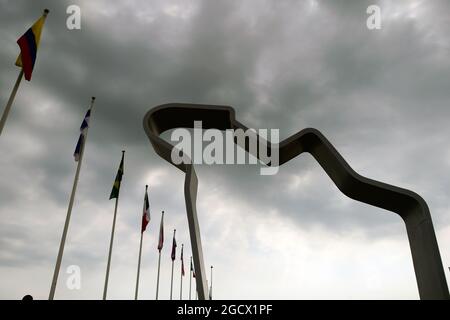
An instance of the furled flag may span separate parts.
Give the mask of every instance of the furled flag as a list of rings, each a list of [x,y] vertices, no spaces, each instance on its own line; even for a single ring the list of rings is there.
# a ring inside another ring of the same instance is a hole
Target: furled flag
[[[184,245],[182,245],[181,254],[181,272],[182,276],[185,276],[184,264],[183,253],[184,249]]]
[[[118,198],[123,174],[124,172],[124,152],[126,151],[122,151],[122,158],[119,167],[113,186],[109,199]]]
[[[175,236],[175,231],[174,233],[172,246],[171,257],[172,261],[174,261],[176,257],[176,248],[177,246]]]
[[[144,201],[143,208],[142,225],[141,232],[143,233],[146,229],[146,227],[150,221],[149,203],[147,190],[148,186],[146,186],[145,196]]]
[[[76,147],[74,154],[74,158],[76,162],[79,161],[81,155],[82,149],[84,146],[85,139],[87,130],[89,125],[89,121],[91,112],[90,108],[86,113],[85,117],[84,118],[80,127],[80,134]]]
[[[194,279],[195,277],[195,273],[192,260],[192,256],[191,258],[190,265],[190,270],[192,271],[193,277]]]
[[[17,41],[20,48],[21,52],[17,59],[15,64],[19,67],[23,68],[24,75],[26,80],[30,81],[35,63],[37,54],[37,50],[39,46],[42,31],[46,17],[49,11],[46,9],[43,16],[42,16],[34,23],[32,27],[27,30]]]
[[[160,226],[159,239],[158,243],[158,247],[157,247],[159,251],[161,251],[163,247],[164,237],[164,230],[163,225],[164,211],[162,211],[161,221]]]

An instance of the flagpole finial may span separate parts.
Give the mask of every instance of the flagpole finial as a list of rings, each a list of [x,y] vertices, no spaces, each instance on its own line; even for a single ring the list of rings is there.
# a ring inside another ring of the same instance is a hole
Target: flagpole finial
[[[125,150],[122,150],[122,153],[125,153]]]
[[[44,14],[42,14],[46,17],[48,15],[49,11],[50,10],[46,8],[45,10],[44,8]]]
[[[148,189],[148,185],[146,185],[146,191]]]
[[[163,209],[162,214],[164,214],[164,210]]]
[[[95,99],[95,97],[91,97],[91,102],[90,109],[92,109],[94,105]]]

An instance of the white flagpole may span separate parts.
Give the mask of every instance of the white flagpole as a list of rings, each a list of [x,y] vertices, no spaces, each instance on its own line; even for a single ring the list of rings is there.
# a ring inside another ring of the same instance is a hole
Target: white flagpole
[[[60,244],[52,282],[49,296],[49,300],[53,300],[54,298],[58,277],[65,245],[66,238],[68,230],[71,214],[75,196],[76,191],[79,178],[79,175],[84,154],[85,144],[86,146],[89,124],[86,129],[81,149],[73,185],[68,208],[62,236]],[[90,117],[92,117],[92,111],[95,99],[96,98],[92,96],[90,108],[91,112]]]
[[[172,265],[171,278],[171,283],[170,296],[170,300],[172,300],[173,283],[173,275],[174,265],[174,261],[172,261]]]
[[[9,114],[10,110],[16,95],[18,89],[24,74],[23,69],[21,69],[21,70],[16,81],[9,98],[6,106],[3,112],[0,122],[0,136],[2,132]]]
[[[137,278],[136,283],[135,296],[135,300],[137,300],[138,296],[139,278],[140,272],[141,256],[142,248],[143,232],[141,232],[140,242],[139,257],[138,261]]]
[[[173,284],[173,280],[174,264],[174,260],[176,259],[172,259],[172,263],[171,276],[171,281],[170,296],[170,300],[172,300]],[[175,238],[176,229],[174,229],[174,233],[173,238]],[[173,244],[172,242],[172,246],[173,248]],[[175,249],[176,251],[176,248]]]
[[[103,300],[106,300],[109,277],[111,259],[113,243],[115,230],[117,211],[119,197],[119,193],[118,192],[115,202],[115,206],[113,220],[110,243],[109,250],[107,266],[103,295]],[[122,154],[122,159],[123,159],[125,151],[123,149]]]
[[[114,215],[113,220],[110,243],[109,250],[107,266],[103,295],[103,300],[106,300],[107,292],[109,277],[110,266],[112,250],[114,235],[116,220],[117,211],[118,201],[119,196],[117,196],[115,203]]]
[[[139,254],[138,263],[137,276],[135,294],[135,300],[137,300],[138,296],[139,279],[140,273],[141,258],[142,246],[143,235],[142,224],[141,226],[141,232],[140,243]],[[146,203],[144,199],[144,206],[143,213],[144,215]],[[148,185],[146,185],[146,189],[145,194],[147,194]],[[142,220],[143,222],[143,218],[142,216]]]
[[[211,282],[210,286],[209,299],[210,300],[212,300],[212,294],[213,278],[213,267],[211,264],[211,273],[210,278]]]
[[[189,300],[191,300],[191,293],[192,277],[192,255],[190,258],[190,274],[189,289]]]
[[[158,267],[157,279],[156,294],[156,300],[158,300],[159,285],[160,269],[161,252],[161,250],[159,250]]]
[[[180,272],[180,300],[182,300],[182,292],[183,276],[183,272],[184,262],[183,260],[181,265]],[[182,245],[182,249],[181,250],[183,251],[181,251],[183,254],[184,244],[182,244]],[[184,258],[183,256],[182,258]]]
[[[164,211],[162,211],[159,236],[158,243],[159,256],[158,261],[157,283],[156,288],[156,300],[158,300],[159,288],[160,270],[161,252],[161,251],[163,244],[163,235],[164,237],[162,230],[163,232],[163,223]]]

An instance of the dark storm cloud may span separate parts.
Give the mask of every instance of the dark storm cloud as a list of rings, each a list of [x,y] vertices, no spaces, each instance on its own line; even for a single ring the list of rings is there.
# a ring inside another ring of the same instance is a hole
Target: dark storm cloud
[[[80,120],[92,93],[98,96],[98,108],[94,111],[93,122],[94,127],[90,142],[98,147],[97,166],[92,172],[107,187],[115,170],[114,157],[123,146],[138,146],[133,150],[148,159],[158,159],[150,150],[141,126],[141,118],[149,108],[160,103],[175,101],[233,105],[239,118],[249,119],[249,125],[281,128],[283,138],[307,126],[317,127],[339,144],[356,154],[368,143],[357,139],[359,132],[370,131],[365,137],[372,143],[384,144],[385,139],[401,130],[412,130],[423,111],[420,101],[433,101],[439,111],[435,113],[440,120],[445,109],[441,102],[449,97],[444,87],[450,75],[430,60],[432,47],[424,43],[425,35],[410,21],[391,22],[379,32],[369,32],[365,26],[365,3],[361,2],[356,5],[332,1],[319,4],[313,13],[307,12],[308,5],[291,2],[284,4],[267,1],[261,3],[258,9],[235,2],[218,2],[202,1],[190,20],[183,21],[161,14],[152,22],[132,18],[136,9],[131,5],[123,5],[110,16],[86,11],[81,31],[70,31],[64,28],[67,2],[50,3],[52,11],[47,23],[34,85],[64,103],[73,124]],[[69,166],[61,162],[54,152],[71,140],[53,137],[50,129],[40,136],[53,142],[53,148],[32,161],[47,178],[42,186],[63,205],[68,198],[60,184],[72,176]],[[9,3],[5,24],[8,30],[19,30],[41,9],[42,4]],[[242,182],[237,188],[249,197],[255,192],[261,194],[270,193],[270,187],[260,187],[265,180],[239,170]],[[383,116],[377,115],[377,103],[372,99],[394,99]],[[378,132],[378,121],[394,121],[390,131]],[[15,108],[20,120],[29,117],[25,108]],[[136,172],[149,165],[145,162],[133,163]],[[318,201],[310,198],[303,206],[318,207]],[[269,205],[273,199],[263,195],[261,205]],[[355,147],[346,146],[343,139],[353,138]],[[290,211],[295,211],[294,199],[287,201]],[[261,91],[265,91],[268,102],[261,102]],[[23,19],[12,19],[16,12],[22,12]],[[292,167],[284,174],[296,173],[300,169]],[[339,218],[326,217],[332,226]],[[178,23],[182,25],[177,34],[172,31]],[[112,24],[127,21],[121,29]],[[390,146],[383,146],[373,151],[381,152]],[[123,35],[108,31],[122,30]],[[92,195],[101,196],[97,189]],[[392,120],[396,115],[402,120]]]
[[[438,143],[448,111],[444,105],[449,93],[443,87],[449,74],[433,58],[435,53],[444,50],[426,41],[425,30],[420,30],[413,20],[387,21],[384,29],[378,33],[369,31],[365,26],[365,6],[353,6],[345,8],[328,3],[304,24],[306,32],[295,28],[296,22],[303,18],[290,7],[271,6],[277,14],[260,19],[274,27],[258,47],[258,51],[249,51],[254,65],[267,51],[272,60],[264,67],[270,71],[271,63],[277,64],[277,73],[266,89],[272,106],[267,107],[255,105],[256,95],[242,94],[236,102],[237,115],[249,119],[250,124],[281,128],[284,138],[305,126],[316,127],[323,131],[355,168],[361,168],[366,175],[388,182],[411,188],[421,193],[421,184],[416,177],[424,170],[416,170],[423,164],[428,164],[427,179],[430,184],[439,173],[431,168],[447,169],[439,157],[427,157],[437,145],[417,144],[425,130],[433,129],[433,121],[422,122],[423,115],[435,117],[440,129],[427,132],[432,135],[425,140]],[[283,213],[298,217],[299,224],[309,223],[304,214],[296,214],[303,208],[310,208],[311,219],[317,219],[334,228],[344,225],[350,227],[355,223],[370,226],[396,220],[384,214],[362,217],[356,208],[349,213],[341,213],[316,205],[323,199],[332,198],[332,194],[313,193],[317,198],[299,199],[285,195],[277,204]],[[237,169],[235,174],[231,168],[227,173],[241,178],[227,186],[235,192],[234,196],[250,199],[258,198],[258,205],[269,209],[275,202],[271,194],[272,186],[265,186],[267,177],[255,177],[255,172],[247,173]],[[374,167],[378,161],[380,169],[373,173],[353,161],[351,157],[368,152],[373,156],[365,161],[367,166]],[[291,15],[297,17],[287,37],[282,20]],[[246,81],[254,76],[253,67],[239,83],[239,88],[253,91]],[[303,42],[310,48],[310,38],[324,40],[313,44],[307,55],[302,54]],[[246,24],[242,22],[240,35],[250,42],[255,39],[246,33]],[[300,172],[294,165],[286,171],[286,176]],[[232,85],[226,83],[221,89],[225,92],[234,92]],[[228,30],[225,26],[214,25],[212,30]],[[217,32],[216,39],[221,41],[226,32]],[[433,195],[424,194],[425,198],[434,203]],[[437,77],[435,85],[429,83],[433,74]],[[434,101],[432,110],[423,105]],[[358,210],[377,211],[363,206]],[[220,62],[214,71],[220,74]],[[213,20],[213,14],[208,14],[208,21]],[[314,65],[321,66],[315,74]],[[322,182],[332,184],[328,179]],[[298,167],[304,164],[299,160]]]

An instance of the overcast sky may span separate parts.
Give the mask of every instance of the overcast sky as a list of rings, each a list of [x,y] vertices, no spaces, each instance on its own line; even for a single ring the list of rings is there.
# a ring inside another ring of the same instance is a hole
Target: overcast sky
[[[110,299],[132,299],[134,295],[144,186],[148,184],[152,220],[144,236],[140,291],[141,299],[155,299],[158,230],[161,210],[165,210],[166,243],[162,253],[160,298],[169,298],[171,229],[176,228],[178,244],[185,243],[185,258],[191,255],[183,192],[184,174],[155,154],[142,128],[142,118],[149,109],[163,103],[183,102],[234,106],[238,120],[252,128],[279,128],[282,140],[307,126],[319,129],[359,174],[412,190],[428,201],[447,278],[450,261],[450,151],[449,147],[450,89],[450,3],[446,1],[287,1],[263,0],[195,1],[191,0],[55,1],[0,0],[0,102],[3,109],[19,70],[14,64],[19,50],[16,41],[46,8],[50,9],[31,83],[23,81],[0,141],[0,299],[20,299],[25,293],[41,299],[47,299],[76,166],[73,155],[81,121],[93,95],[97,96],[56,295],[57,299],[101,299],[115,200],[108,200],[123,148],[126,152],[108,294]],[[405,227],[398,215],[357,202],[343,196],[310,155],[304,154],[284,165],[276,176],[259,176],[259,166],[196,166],[199,179],[198,210],[206,268],[214,264],[214,299],[399,299],[418,299],[418,292]],[[81,30],[66,29],[66,7],[72,3],[81,7]],[[380,5],[382,29],[368,30],[366,8],[371,4]],[[81,290],[69,290],[66,285],[69,265],[81,267]],[[174,292],[179,296],[179,259],[175,266]],[[185,277],[183,289],[187,297],[189,277]]]

